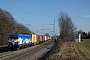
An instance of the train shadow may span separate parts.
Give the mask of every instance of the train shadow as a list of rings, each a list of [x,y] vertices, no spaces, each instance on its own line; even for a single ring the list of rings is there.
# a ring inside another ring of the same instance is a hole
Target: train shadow
[[[4,46],[6,47],[0,47],[0,53],[4,52],[11,51],[10,47],[9,49],[8,46]]]

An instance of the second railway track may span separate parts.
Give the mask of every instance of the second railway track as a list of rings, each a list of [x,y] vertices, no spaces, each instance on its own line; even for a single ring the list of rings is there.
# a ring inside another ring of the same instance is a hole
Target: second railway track
[[[0,54],[1,55],[0,58],[2,60],[26,60],[24,59],[29,60],[34,60],[35,59],[36,60],[38,57],[35,56],[39,56],[41,55],[47,51],[50,50],[51,46],[52,48],[53,42],[52,41],[48,41],[39,45],[34,46],[23,49],[16,51],[9,52],[5,52],[5,55],[4,53]],[[4,54],[4,55],[3,56],[3,54]],[[36,54],[37,54],[38,55],[36,55]]]

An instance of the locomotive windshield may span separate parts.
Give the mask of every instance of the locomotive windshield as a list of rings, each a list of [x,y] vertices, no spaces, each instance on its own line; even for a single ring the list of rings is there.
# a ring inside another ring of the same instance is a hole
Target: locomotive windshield
[[[16,36],[10,36],[9,39],[18,39],[18,37]]]

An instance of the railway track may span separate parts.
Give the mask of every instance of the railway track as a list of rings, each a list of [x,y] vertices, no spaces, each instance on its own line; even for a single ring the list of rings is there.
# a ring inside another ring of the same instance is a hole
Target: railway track
[[[31,60],[31,58],[33,58],[34,57],[36,60],[38,57],[36,58],[36,56],[42,55],[41,54],[45,53],[46,51],[50,50],[51,47],[52,47],[53,42],[52,41],[48,41],[39,45],[33,46],[32,47],[28,47],[29,48],[22,49],[17,51],[9,51],[4,53],[0,53],[0,58],[1,60],[25,60],[25,59],[27,60],[27,59],[30,59]],[[38,55],[38,54],[40,54]],[[32,57],[30,58],[30,57]],[[45,51],[44,50],[45,50]],[[36,54],[37,54],[37,55]]]
[[[17,57],[11,60],[25,60],[26,59],[27,60],[28,59],[29,60],[30,59],[31,60],[32,59],[32,60],[36,60],[38,57],[37,58],[35,54],[42,51],[42,50],[48,49],[49,50],[49,48],[51,48],[52,45],[51,45],[51,42],[48,42],[49,43],[43,44],[43,45],[42,44],[38,47],[36,49],[29,51],[22,55],[21,56],[17,56]],[[35,55],[35,56],[34,55]],[[33,56],[33,57],[32,57]],[[34,58],[33,58],[34,57]]]

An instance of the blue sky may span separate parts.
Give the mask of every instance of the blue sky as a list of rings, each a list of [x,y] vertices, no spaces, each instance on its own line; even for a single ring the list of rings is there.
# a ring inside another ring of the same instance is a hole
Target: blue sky
[[[54,33],[50,32],[53,30],[53,25],[47,25],[49,24],[53,24],[54,22],[54,18],[55,20],[55,30],[57,30],[57,34],[59,34],[58,21],[58,15],[61,11],[66,12],[68,13],[69,17],[71,17],[72,20],[74,24],[77,28],[77,30],[80,30],[81,29],[86,32],[90,31],[90,26],[89,28],[90,24],[90,0],[0,0],[0,8],[4,9],[10,12],[18,22],[23,24],[27,26],[33,31],[34,31],[36,34],[38,29],[38,34],[43,34],[47,32],[49,32],[51,36]],[[46,30],[41,30],[41,29],[45,29]],[[45,26],[42,26],[43,25]],[[45,28],[46,27],[48,28]],[[48,30],[49,29],[51,30]]]

